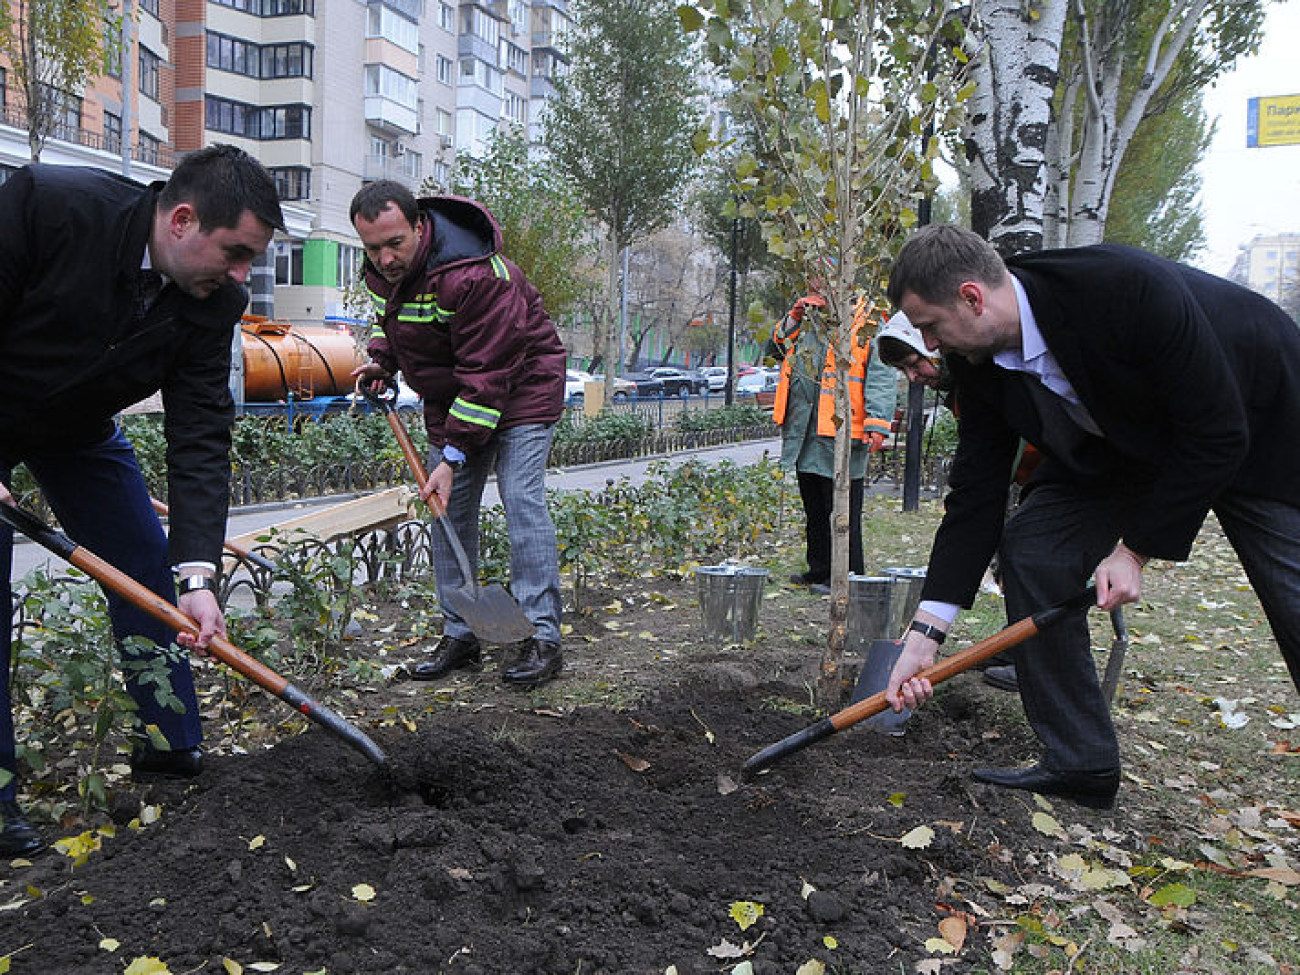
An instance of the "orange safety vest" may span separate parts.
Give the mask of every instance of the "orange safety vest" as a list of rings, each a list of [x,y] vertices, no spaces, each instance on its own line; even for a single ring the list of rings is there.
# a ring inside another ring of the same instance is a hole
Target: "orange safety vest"
[[[875,307],[861,299],[856,306],[853,324],[853,342],[848,376],[851,417],[851,435],[854,441],[867,441],[873,431],[889,436],[891,420],[867,416],[865,401],[865,376],[871,349],[869,340],[859,344],[863,329],[878,323],[872,316]],[[798,315],[793,308],[774,333],[774,342],[785,351],[773,407],[773,421],[779,425],[784,424],[792,372],[792,354],[801,331],[802,308],[797,305]],[[833,344],[828,349],[822,372],[817,411],[817,431],[820,436],[834,437],[836,433],[835,406],[836,368]],[[820,296],[811,295],[803,303],[825,306]]]

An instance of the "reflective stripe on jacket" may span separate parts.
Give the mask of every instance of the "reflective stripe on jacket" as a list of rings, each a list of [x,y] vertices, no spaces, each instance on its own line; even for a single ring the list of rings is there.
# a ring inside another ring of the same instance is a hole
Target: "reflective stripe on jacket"
[[[885,417],[868,407],[866,389],[866,373],[871,350],[870,337],[864,337],[864,328],[869,332],[877,322],[873,315],[874,307],[863,299],[856,303],[853,326],[853,342],[848,376],[851,417],[851,436],[854,441],[867,441],[872,433],[889,434],[893,416]],[[773,409],[773,421],[779,425],[784,423],[789,395],[793,364],[793,354],[802,330],[802,307],[804,303],[817,304],[806,299],[788,313],[774,333],[773,341],[784,353]],[[817,414],[817,431],[819,436],[834,437],[836,432],[835,411],[836,366],[833,344],[828,348],[821,376]]]

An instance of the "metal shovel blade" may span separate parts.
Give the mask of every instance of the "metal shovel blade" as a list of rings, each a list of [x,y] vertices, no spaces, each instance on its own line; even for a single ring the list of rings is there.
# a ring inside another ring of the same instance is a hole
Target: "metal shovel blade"
[[[501,585],[496,583],[481,587],[446,587],[439,595],[448,608],[463,620],[476,637],[488,643],[503,645],[520,642],[536,635],[536,627],[524,614],[519,605]]]
[[[886,689],[891,672],[901,653],[902,643],[888,639],[875,639],[868,647],[850,703],[856,703]],[[905,733],[905,724],[913,712],[906,707],[901,713],[888,709],[865,719],[864,725],[876,731],[898,737]]]

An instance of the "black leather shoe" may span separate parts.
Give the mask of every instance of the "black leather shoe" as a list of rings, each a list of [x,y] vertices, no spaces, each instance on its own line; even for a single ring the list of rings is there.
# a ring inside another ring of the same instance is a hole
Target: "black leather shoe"
[[[201,774],[203,767],[203,751],[199,746],[187,749],[161,750],[146,748],[136,750],[129,761],[133,777],[140,778],[164,777],[169,778],[192,778]]]
[[[518,659],[502,673],[501,677],[504,682],[513,686],[525,688],[535,687],[555,676],[562,668],[562,650],[560,644],[543,641],[534,638],[520,643]]]
[[[437,680],[456,668],[476,668],[481,665],[481,648],[476,638],[462,639],[444,635],[433,652],[429,660],[417,664],[411,671],[412,678],[416,680]]]
[[[973,666],[975,669],[983,671],[995,667],[1014,666],[1015,660],[1013,656],[1006,651],[1001,651]]]
[[[815,594],[824,595],[828,595],[830,591],[830,587],[825,580],[819,581],[815,580],[807,573],[796,573],[789,576],[789,581],[792,585],[809,588],[809,590]]]
[[[1089,808],[1108,809],[1113,807],[1119,784],[1119,770],[1057,772],[1036,765],[1021,769],[975,769],[971,777],[977,781],[1006,788],[1020,789],[1046,795],[1059,796]]]
[[[1009,664],[989,667],[983,671],[983,681],[987,684],[1000,690],[1011,692],[1018,692],[1018,679],[1014,665]]]
[[[11,858],[24,856],[36,852],[44,847],[44,843],[35,829],[29,824],[17,802],[10,800],[0,801],[0,857]]]

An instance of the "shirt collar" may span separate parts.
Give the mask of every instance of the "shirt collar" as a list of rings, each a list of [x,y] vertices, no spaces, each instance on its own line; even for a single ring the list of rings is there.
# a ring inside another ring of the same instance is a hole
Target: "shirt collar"
[[[1021,341],[1019,349],[1006,350],[995,354],[992,361],[1006,368],[1015,368],[1020,365],[1033,362],[1048,353],[1048,348],[1040,330],[1023,286],[1013,274],[1008,274],[1015,293],[1019,312]]]

